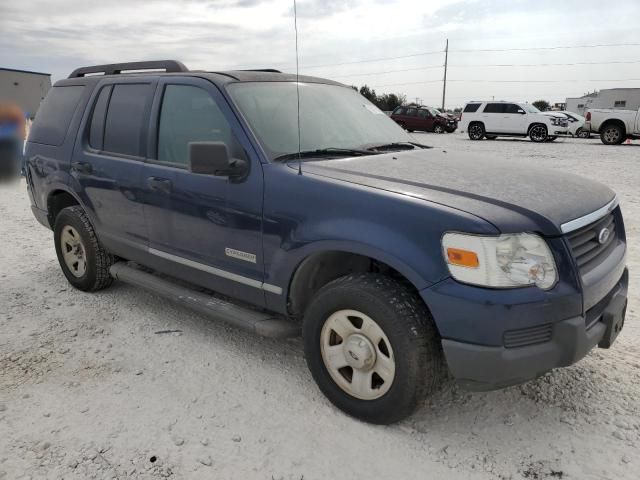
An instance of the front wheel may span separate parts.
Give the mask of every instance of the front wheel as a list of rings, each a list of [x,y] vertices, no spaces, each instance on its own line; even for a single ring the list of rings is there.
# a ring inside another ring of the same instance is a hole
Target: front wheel
[[[578,138],[581,138],[586,139],[590,138],[590,131],[587,130],[583,128],[579,128],[576,133]]]
[[[485,129],[483,124],[481,123],[472,123],[468,128],[468,135],[471,140],[481,140],[485,135]]]
[[[72,206],[63,209],[56,218],[54,226],[54,240],[56,252],[62,271],[71,285],[78,289],[85,291],[96,291],[110,286],[114,282],[108,270],[115,261],[114,256],[107,252],[99,241],[93,228],[84,210],[78,206]]]
[[[548,131],[546,126],[541,124],[537,124],[532,126],[529,131],[530,140],[537,143],[541,143],[547,141],[548,137]]]
[[[441,134],[445,133],[445,130],[443,126],[438,124],[434,126],[434,133]]]
[[[442,381],[442,352],[435,327],[428,311],[418,296],[407,287],[388,277],[377,274],[347,275],[324,286],[313,299],[304,316],[303,331],[305,354],[308,366],[320,389],[334,405],[348,414],[365,421],[378,424],[390,424],[408,416],[425,397],[435,391]]]

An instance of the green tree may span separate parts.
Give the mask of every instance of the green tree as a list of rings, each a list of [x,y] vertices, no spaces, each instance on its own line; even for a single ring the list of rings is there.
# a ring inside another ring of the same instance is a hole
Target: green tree
[[[532,105],[537,108],[541,111],[548,111],[550,108],[550,104],[548,101],[540,99],[542,100],[533,101]]]
[[[377,103],[377,96],[374,90],[368,86],[367,85],[363,85],[360,89],[360,94],[362,95],[370,101],[375,104]]]

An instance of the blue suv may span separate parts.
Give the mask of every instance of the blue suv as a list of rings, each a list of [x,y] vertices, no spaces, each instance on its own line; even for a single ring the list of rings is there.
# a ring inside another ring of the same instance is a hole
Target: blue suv
[[[562,172],[512,166],[508,160],[429,148],[417,142],[351,87],[327,80],[272,71],[189,72],[179,61],[159,61],[80,68],[52,88],[38,113],[26,148],[28,189],[36,219],[54,232],[54,244],[63,274],[74,287],[88,292],[108,287],[116,278],[168,297],[201,313],[273,338],[303,335],[306,361],[321,391],[340,409],[367,422],[390,423],[405,417],[441,384],[447,371],[467,389],[488,390],[520,383],[579,360],[595,347],[609,348],[623,326],[627,302],[626,238],[616,193],[602,184]]]

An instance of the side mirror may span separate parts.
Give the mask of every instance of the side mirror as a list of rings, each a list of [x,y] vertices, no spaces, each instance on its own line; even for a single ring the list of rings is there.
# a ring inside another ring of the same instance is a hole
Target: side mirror
[[[224,142],[189,142],[189,172],[197,174],[220,176],[226,176],[232,178],[242,178],[247,172],[247,162],[242,159],[231,158],[226,145]]]

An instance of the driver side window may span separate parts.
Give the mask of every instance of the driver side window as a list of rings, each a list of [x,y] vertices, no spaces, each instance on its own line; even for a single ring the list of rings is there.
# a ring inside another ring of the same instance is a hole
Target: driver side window
[[[216,141],[225,143],[231,156],[237,158],[244,158],[243,150],[236,139],[226,118],[214,100],[208,92],[200,88],[188,85],[166,85],[163,97],[158,127],[157,158],[158,162],[169,163],[184,167],[188,166],[189,143],[199,141]]]

